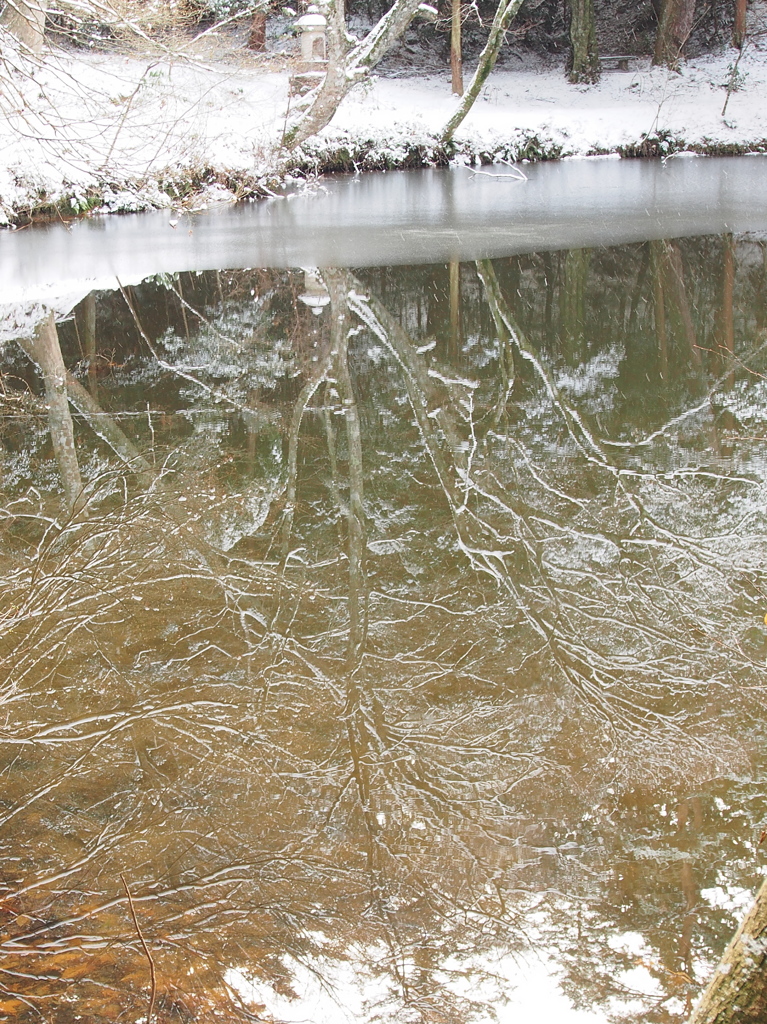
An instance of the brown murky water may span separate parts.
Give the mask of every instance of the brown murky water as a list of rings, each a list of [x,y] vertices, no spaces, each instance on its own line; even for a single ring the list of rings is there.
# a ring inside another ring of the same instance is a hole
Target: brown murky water
[[[0,1019],[28,1022],[311,1020],[455,1022],[522,1019],[512,989],[518,965],[538,956],[561,987],[558,1021],[682,1021],[764,868],[766,642],[767,250],[763,241],[727,235],[518,256],[490,262],[330,271],[238,270],[160,277],[83,300],[68,323],[41,320],[34,334],[3,349],[0,643],[2,682]]]

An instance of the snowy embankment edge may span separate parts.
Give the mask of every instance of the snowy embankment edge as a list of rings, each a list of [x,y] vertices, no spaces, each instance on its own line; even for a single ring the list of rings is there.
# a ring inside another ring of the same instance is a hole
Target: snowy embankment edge
[[[293,183],[331,173],[352,173],[466,165],[481,166],[540,162],[579,157],[664,158],[684,153],[706,156],[729,156],[767,153],[767,137],[724,142],[703,137],[691,141],[666,129],[609,147],[574,148],[571,141],[557,132],[515,129],[503,137],[464,136],[446,143],[433,134],[409,125],[377,135],[352,131],[324,132],[290,153],[276,153],[272,164],[250,169],[207,166],[176,167],[132,179],[106,176],[86,186],[63,183],[56,193],[16,192],[10,204],[0,195],[0,226],[11,229],[37,223],[79,219],[85,216],[163,209],[191,212],[226,203],[271,197]]]

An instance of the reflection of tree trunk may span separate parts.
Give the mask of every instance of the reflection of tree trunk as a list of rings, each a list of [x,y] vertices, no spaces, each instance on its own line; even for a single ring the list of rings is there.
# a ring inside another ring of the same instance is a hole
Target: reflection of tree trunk
[[[451,0],[451,71],[452,91],[454,95],[463,95],[462,55],[461,25],[461,0]]]
[[[697,1007],[690,1020],[690,1024],[761,1024],[767,1020],[767,880],[764,880],[753,904],[727,948]]]
[[[690,976],[692,971],[692,938],[697,918],[695,911],[698,900],[698,889],[691,860],[686,858],[681,864],[681,873],[680,882],[685,901],[685,913],[682,923],[679,950],[680,969]]]
[[[0,16],[0,25],[13,34],[26,49],[36,55],[42,52],[44,41],[44,30],[47,5],[39,0],[9,0]]]
[[[653,284],[654,318],[656,336],[659,354],[661,374],[665,380],[668,375],[668,353],[662,266],[662,242],[656,241],[650,241],[650,259]]]
[[[497,305],[491,305],[491,310],[499,342],[499,371],[501,379],[501,389],[494,419],[496,426],[505,415],[507,406],[515,381],[515,369],[514,352],[508,327],[501,316]],[[548,298],[549,289],[547,289],[547,302]]]
[[[299,435],[301,424],[306,407],[325,377],[327,366],[323,366],[317,376],[311,379],[301,391],[294,407],[289,432],[287,479],[285,516],[282,529],[282,553],[283,561],[288,556],[295,512],[297,488],[297,462]]]
[[[328,389],[326,385],[324,397],[323,415],[330,468],[329,488],[332,496],[334,505],[339,512],[343,514],[345,506],[341,496],[338,481],[338,472],[335,429],[333,421],[333,412],[328,406]],[[338,525],[339,544],[343,544],[343,535],[339,518]]]
[[[701,355],[697,343],[696,333],[693,321],[691,309],[686,290],[681,252],[678,243],[672,242],[664,242],[663,246],[669,272],[667,276],[668,290],[674,295],[676,307],[680,318],[693,361],[700,367],[701,361]]]
[[[654,267],[656,310],[656,330],[659,336],[659,346],[661,336],[665,339],[668,320],[670,319],[678,331],[685,337],[693,363],[699,370],[702,364],[701,354],[697,342],[696,332],[686,288],[683,263],[680,248],[677,242],[663,240],[650,243]]]
[[[734,351],[734,324],[733,305],[735,270],[735,249],[733,235],[729,232],[724,239],[723,267],[722,308],[721,325],[723,350],[722,357],[732,368]],[[735,379],[734,370],[731,370],[727,380],[730,387],[734,385]]]
[[[570,40],[571,46],[569,78],[572,83],[586,82],[591,83],[598,81],[600,69],[596,38],[593,0],[567,0],[570,11]]]
[[[349,602],[350,632],[347,660],[351,671],[358,663],[364,646],[366,623],[366,596],[365,563],[366,537],[363,496],[364,492],[361,433],[359,414],[348,364],[348,345],[349,317],[343,275],[327,271],[324,276],[331,299],[331,352],[334,359],[334,371],[343,405],[348,447],[349,470],[348,545],[350,584],[350,598]]]
[[[349,319],[346,275],[337,271],[326,271],[322,274],[330,296],[331,322],[331,352],[335,376],[343,406],[348,448],[349,498],[347,513],[347,545],[349,565],[349,632],[346,662],[346,700],[344,716],[353,771],[367,832],[366,856],[369,870],[374,870],[376,845],[374,838],[379,830],[372,799],[371,770],[376,744],[376,736],[371,723],[371,695],[366,694],[357,674],[365,648],[367,624],[367,585],[365,571],[366,534],[364,508],[364,486],[360,419],[348,362]],[[373,710],[375,714],[375,698],[372,697]]]
[[[71,512],[81,506],[82,485],[75,447],[72,421],[67,394],[67,372],[62,356],[54,316],[51,312],[48,317],[37,329],[32,339],[25,339],[21,343],[28,355],[40,368],[42,372],[48,410],[49,425],[54,452],[62,482],[67,509]]]
[[[94,398],[97,398],[96,355],[96,322],[95,293],[91,292],[75,307],[75,325],[82,355],[88,365],[89,387]]]
[[[460,322],[461,318],[460,297],[460,264],[456,261],[451,261],[449,265],[449,297],[450,319],[450,355],[452,359],[456,358],[460,350]]]
[[[561,319],[564,335],[569,340],[578,340],[584,338],[585,298],[590,262],[590,251],[585,248],[567,251],[564,266],[564,280],[561,301]]]
[[[243,412],[244,421],[247,437],[247,458],[248,468],[251,474],[255,472],[256,464],[257,442],[259,434],[260,422],[260,418],[253,412]],[[248,394],[246,404],[255,408],[257,404],[257,393]]]
[[[684,48],[693,26],[695,7],[695,0],[663,0],[661,15],[656,37],[653,60],[653,64],[677,68]]]

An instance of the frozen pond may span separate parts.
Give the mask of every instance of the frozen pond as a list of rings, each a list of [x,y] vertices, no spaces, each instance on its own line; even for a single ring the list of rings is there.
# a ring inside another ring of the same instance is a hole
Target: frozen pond
[[[2,955],[0,1014],[18,1022],[184,1021],[505,1022],[670,1024],[683,1021],[764,871],[765,763],[767,560],[767,209],[764,160],[592,161],[512,168],[371,176],[323,183],[315,194],[180,218],[161,213],[1,234],[0,551]]]

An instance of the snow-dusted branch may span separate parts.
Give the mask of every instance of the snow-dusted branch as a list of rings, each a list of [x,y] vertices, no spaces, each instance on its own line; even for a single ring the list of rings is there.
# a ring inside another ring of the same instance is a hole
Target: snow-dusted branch
[[[506,31],[522,4],[523,0],[500,0],[498,5],[485,46],[480,56],[478,64],[471,82],[456,110],[443,129],[441,137],[443,141],[449,141],[465,118],[476,100],[486,80],[494,68]]]

